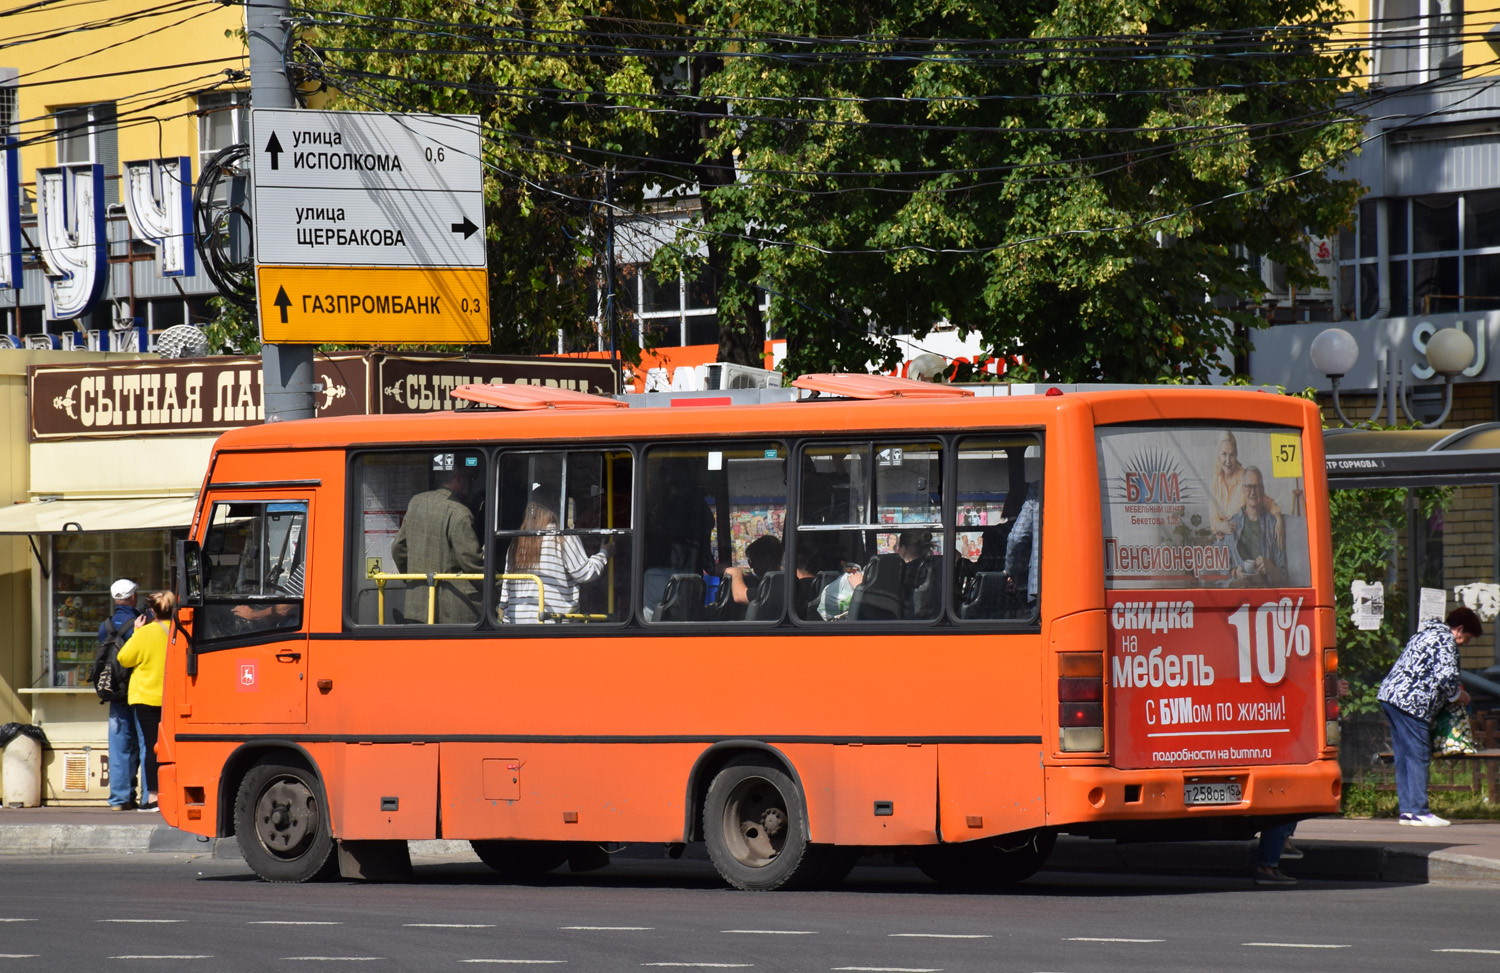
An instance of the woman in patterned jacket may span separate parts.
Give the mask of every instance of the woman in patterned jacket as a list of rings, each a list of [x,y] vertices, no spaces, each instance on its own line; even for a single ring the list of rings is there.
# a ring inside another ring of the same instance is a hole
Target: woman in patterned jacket
[[[1458,648],[1484,632],[1478,615],[1467,607],[1458,607],[1444,621],[1430,620],[1409,642],[1382,683],[1377,696],[1391,726],[1393,752],[1401,825],[1437,827],[1448,826],[1448,821],[1432,813],[1426,796],[1431,749],[1431,723],[1438,710],[1451,699],[1467,706],[1469,699],[1460,682]]]

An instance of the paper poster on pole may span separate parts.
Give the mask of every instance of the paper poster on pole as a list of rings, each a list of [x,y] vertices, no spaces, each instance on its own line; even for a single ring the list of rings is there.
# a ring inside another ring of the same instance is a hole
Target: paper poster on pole
[[[1418,628],[1430,621],[1435,620],[1439,621],[1443,620],[1446,614],[1446,589],[1438,589],[1423,587],[1420,590]]]
[[[1359,580],[1351,582],[1351,591],[1353,602],[1352,623],[1360,630],[1371,631],[1379,628],[1383,619],[1384,611],[1384,603],[1383,586],[1381,582],[1369,583]]]

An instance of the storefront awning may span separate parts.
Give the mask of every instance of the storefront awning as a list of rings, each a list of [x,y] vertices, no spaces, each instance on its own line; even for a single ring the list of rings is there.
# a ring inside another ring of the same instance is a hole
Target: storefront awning
[[[37,501],[0,507],[0,534],[49,534],[73,531],[94,532],[140,530],[185,527],[191,524],[196,502],[195,497],[172,497],[168,498],[116,498]]]
[[[1484,423],[1460,429],[1432,429],[1382,430],[1338,429],[1325,430],[1324,439],[1329,486],[1333,489],[1444,486],[1500,483],[1500,423]]]

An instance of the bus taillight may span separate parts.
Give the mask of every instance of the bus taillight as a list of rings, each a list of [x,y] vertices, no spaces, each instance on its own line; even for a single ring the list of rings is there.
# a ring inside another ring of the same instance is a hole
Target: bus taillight
[[[1323,655],[1325,706],[1325,745],[1329,747],[1338,747],[1341,740],[1341,725],[1339,721],[1340,707],[1338,700],[1340,679],[1337,672],[1338,656],[1336,648],[1325,648]]]
[[[1103,715],[1103,657],[1101,653],[1082,652],[1078,653],[1059,653],[1058,658],[1058,683],[1060,746],[1063,751],[1089,751],[1098,752],[1104,750]]]

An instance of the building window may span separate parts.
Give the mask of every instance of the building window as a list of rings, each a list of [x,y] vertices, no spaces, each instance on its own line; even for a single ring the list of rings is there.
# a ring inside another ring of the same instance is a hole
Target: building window
[[[99,628],[114,610],[109,588],[116,579],[134,580],[142,597],[149,591],[170,588],[168,553],[172,534],[166,530],[153,531],[68,533],[54,535],[51,584],[48,589],[52,636],[47,685],[54,687],[87,687],[87,676],[97,653]]]
[[[15,136],[19,118],[17,78],[18,74],[17,69],[0,67],[0,139]]]
[[[111,204],[119,201],[119,164],[117,143],[116,112],[114,103],[95,104],[57,109],[54,114],[57,134],[56,157],[58,165],[83,164],[95,163],[103,166],[105,175],[105,202]]]
[[[200,173],[212,157],[222,149],[248,140],[248,116],[249,92],[234,91],[200,94],[197,99],[199,114],[199,151],[198,168]]]
[[[1345,309],[1358,318],[1376,317],[1380,310],[1379,206],[1386,206],[1385,228],[1390,316],[1418,315],[1500,309],[1500,190],[1366,201],[1361,202],[1355,226],[1341,236],[1341,269]]]
[[[1457,78],[1462,74],[1463,20],[1463,0],[1383,0],[1378,7],[1373,55],[1375,81],[1390,86],[1412,85],[1445,78]]]

